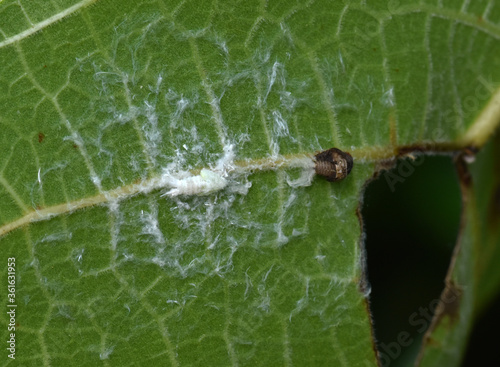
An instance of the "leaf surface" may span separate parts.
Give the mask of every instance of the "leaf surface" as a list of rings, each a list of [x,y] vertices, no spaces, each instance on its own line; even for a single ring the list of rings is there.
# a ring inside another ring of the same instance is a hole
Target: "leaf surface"
[[[89,1],[40,4],[7,1],[1,2],[0,62],[1,149],[0,164],[0,251],[3,259],[16,258],[16,360],[26,365],[282,365],[376,365],[363,269],[362,229],[356,213],[365,182],[372,177],[380,160],[393,158],[413,146],[451,151],[470,145],[481,146],[498,124],[498,69],[500,5],[473,3],[463,10],[456,0],[439,6],[348,2],[264,3]],[[355,168],[344,181],[332,184],[317,176],[311,180],[313,154],[333,146],[352,153]],[[202,168],[216,172],[226,183],[223,189],[204,195],[202,186],[215,183],[200,176]],[[181,187],[189,195],[171,196],[167,191]]]

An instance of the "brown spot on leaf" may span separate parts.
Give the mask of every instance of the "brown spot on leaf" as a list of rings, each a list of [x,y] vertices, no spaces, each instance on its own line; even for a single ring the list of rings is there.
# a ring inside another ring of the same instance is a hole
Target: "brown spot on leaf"
[[[431,336],[432,337],[429,337],[426,341],[427,345],[429,345],[435,347],[441,347],[441,342],[438,341]]]
[[[417,366],[419,365],[423,357],[426,346],[432,346],[440,348],[441,344],[439,340],[434,339],[433,334],[434,331],[445,317],[446,315],[451,322],[446,326],[452,327],[459,320],[460,305],[463,292],[461,288],[456,285],[451,279],[447,278],[445,288],[441,294],[439,301],[436,308],[432,322],[430,326],[425,333],[421,348],[415,364]],[[453,266],[450,266],[449,272],[452,270]]]
[[[39,132],[38,135],[38,142],[41,143],[43,142],[45,138],[45,134],[41,132]]]
[[[399,157],[407,155],[409,153],[417,151],[418,152],[422,152],[426,151],[431,152],[449,152],[458,151],[462,150],[462,147],[455,143],[438,142],[434,142],[429,142],[405,146],[401,146],[397,147],[397,153]]]
[[[459,175],[460,184],[463,188],[467,188],[471,186],[472,182],[472,177],[469,171],[464,153],[461,153],[456,156],[455,161],[458,177]]]
[[[458,319],[462,294],[462,289],[455,284],[452,280],[447,281],[445,288],[442,293],[440,299],[439,303],[436,310],[436,325],[440,322],[444,316],[449,316],[452,322],[456,322]]]

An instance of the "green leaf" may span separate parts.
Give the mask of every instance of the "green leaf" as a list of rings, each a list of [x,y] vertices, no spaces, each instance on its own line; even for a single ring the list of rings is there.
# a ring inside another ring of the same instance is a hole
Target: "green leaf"
[[[210,2],[63,1],[55,3],[5,1],[0,4],[0,122],[2,126],[0,165],[0,252],[3,265],[2,284],[7,284],[10,258],[15,258],[15,362],[25,365],[251,365],[377,365],[365,282],[362,226],[356,214],[365,183],[380,169],[379,163],[417,149],[447,151],[483,145],[498,125],[500,93],[494,81],[500,80],[499,5],[448,1],[445,5],[421,4],[334,2],[243,2],[238,4]],[[353,154],[355,167],[345,180],[333,183],[313,176],[313,154],[333,146]],[[2,340],[10,339],[9,320],[2,312]],[[499,286],[496,276],[487,292],[476,299],[480,305]],[[474,287],[466,297],[471,305],[476,296]],[[469,326],[473,316],[470,312],[461,316]],[[475,265],[464,263],[470,276]],[[461,347],[467,338],[465,331],[458,342]]]

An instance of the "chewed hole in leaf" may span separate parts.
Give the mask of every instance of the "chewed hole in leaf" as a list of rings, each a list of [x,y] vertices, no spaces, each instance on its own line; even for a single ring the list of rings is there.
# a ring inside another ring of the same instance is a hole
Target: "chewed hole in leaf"
[[[369,184],[364,194],[364,204],[362,212],[366,237],[367,264],[368,278],[372,289],[370,300],[375,335],[382,365],[387,366],[396,366],[401,360],[412,360],[417,354],[423,336],[430,324],[431,318],[444,285],[444,281],[459,229],[461,199],[458,180],[451,157],[421,155],[416,157],[399,160],[393,169],[381,172],[380,176]]]

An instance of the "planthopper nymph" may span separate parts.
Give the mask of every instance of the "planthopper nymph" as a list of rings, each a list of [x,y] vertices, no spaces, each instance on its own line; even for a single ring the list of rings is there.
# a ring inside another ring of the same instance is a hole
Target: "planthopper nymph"
[[[327,181],[333,182],[342,180],[349,174],[353,166],[353,159],[351,155],[336,148],[331,148],[315,155],[315,170],[316,174],[326,177]]]

